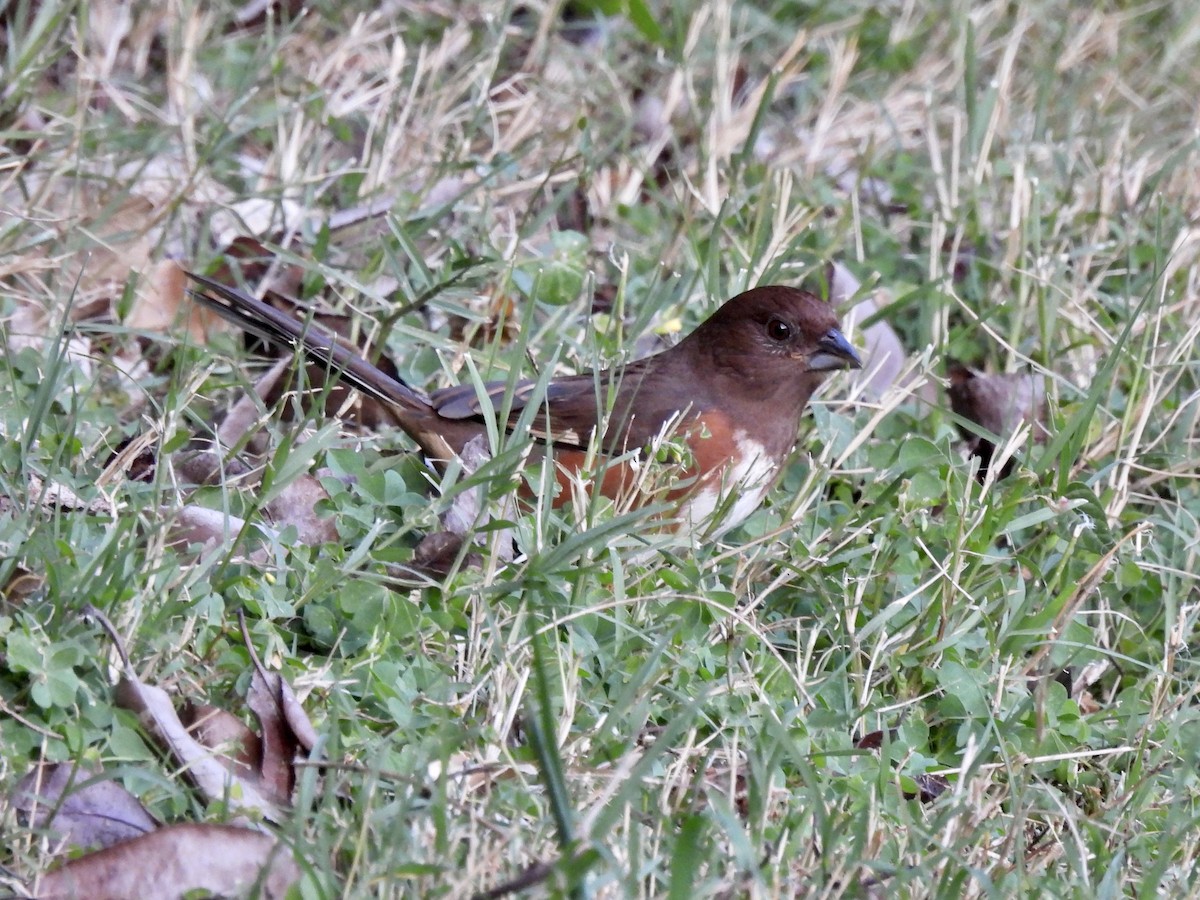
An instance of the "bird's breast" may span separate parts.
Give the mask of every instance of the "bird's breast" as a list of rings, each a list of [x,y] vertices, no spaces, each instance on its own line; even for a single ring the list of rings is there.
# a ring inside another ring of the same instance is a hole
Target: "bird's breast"
[[[740,430],[729,434],[722,455],[706,466],[701,462],[702,477],[680,506],[679,516],[684,527],[704,528],[712,523],[716,526],[707,532],[717,538],[744,520],[757,509],[775,481],[780,463],[763,445]],[[699,457],[704,455],[703,440],[693,447]]]

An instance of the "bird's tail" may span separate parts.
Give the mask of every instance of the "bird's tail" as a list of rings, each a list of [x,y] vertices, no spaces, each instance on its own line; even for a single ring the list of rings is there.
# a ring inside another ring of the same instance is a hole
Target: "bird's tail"
[[[404,383],[390,376],[342,343],[330,332],[310,322],[305,322],[243,292],[201,275],[189,272],[188,276],[204,289],[188,291],[195,299],[227,320],[273,344],[291,345],[300,349],[305,356],[339,372],[344,382],[383,403],[424,414],[432,414],[432,407],[424,396]]]

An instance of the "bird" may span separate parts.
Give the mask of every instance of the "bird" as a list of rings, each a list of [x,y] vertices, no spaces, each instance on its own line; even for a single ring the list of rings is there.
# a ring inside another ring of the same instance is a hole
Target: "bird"
[[[276,344],[293,345],[305,357],[339,373],[341,380],[386,406],[395,422],[411,437],[434,467],[443,469],[473,441],[487,441],[487,413],[494,418],[507,397],[508,419],[501,425],[512,433],[528,404],[538,403],[537,415],[525,416],[537,456],[552,458],[559,487],[553,504],[565,502],[583,470],[591,472],[590,489],[611,498],[635,496],[643,489],[650,455],[675,459],[674,480],[662,497],[681,524],[717,538],[752,514],[775,483],[798,438],[801,417],[813,393],[832,371],[862,367],[862,359],[840,328],[834,308],[807,290],[783,285],[759,286],[732,297],[677,344],[656,354],[609,368],[551,379],[540,392],[536,381],[490,382],[479,392],[474,384],[460,384],[424,393],[385,373],[327,331],[214,279],[188,272],[199,287],[190,292],[199,302],[243,329]]]

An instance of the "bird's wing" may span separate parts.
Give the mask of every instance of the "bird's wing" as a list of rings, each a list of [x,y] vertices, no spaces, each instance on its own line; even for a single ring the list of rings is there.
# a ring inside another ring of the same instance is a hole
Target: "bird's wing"
[[[650,440],[661,426],[660,417],[644,417],[642,422],[628,414],[633,399],[650,368],[642,360],[616,369],[561,377],[550,382],[542,394],[535,380],[521,380],[514,385],[508,402],[509,414],[506,426],[510,431],[515,428],[531,403],[538,403],[537,415],[526,416],[530,432],[535,439],[562,449],[586,449],[599,422],[607,419],[606,444],[614,443],[612,436],[620,435],[616,443],[634,448]],[[503,408],[509,386],[505,381],[484,383],[482,394],[471,384],[462,384],[433,391],[430,400],[438,415],[448,419],[482,419],[484,401],[496,409]]]
[[[521,380],[511,387],[511,396],[505,398],[510,386],[504,381],[486,382],[479,393],[473,384],[462,384],[435,390],[429,398],[439,417],[455,420],[480,420],[484,418],[484,402],[496,410],[504,408],[507,399],[509,412],[506,427],[510,432],[515,429],[531,403],[536,403],[540,409],[538,414],[528,417],[529,432],[535,440],[561,448],[586,449],[598,418],[597,385],[596,376],[589,374],[557,379],[546,385],[544,393],[538,390],[538,382],[534,380]]]

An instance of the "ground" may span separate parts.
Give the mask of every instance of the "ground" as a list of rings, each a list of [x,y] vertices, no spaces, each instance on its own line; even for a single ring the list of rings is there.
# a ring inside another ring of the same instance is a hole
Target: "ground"
[[[0,429],[0,787],[6,796],[43,760],[102,768],[163,824],[244,822],[245,809],[197,789],[179,758],[113,691],[121,675],[265,726],[245,709],[256,655],[291,685],[318,738],[267,826],[298,860],[300,896],[461,896],[507,890],[611,896],[1105,896],[1191,893],[1200,854],[1196,646],[1200,379],[1197,202],[1200,10],[1181,4],[764,2],[395,3],[253,6],[42,1],[0,11]],[[661,515],[586,502],[519,509],[505,503],[525,449],[517,440],[463,482],[484,484],[490,525],[442,572],[413,573],[414,553],[450,503],[382,410],[246,393],[264,369],[262,352],[190,305],[184,268],[298,298],[348,333],[364,332],[404,379],[420,387],[587,370],[665,347],[740,289],[775,282],[836,289],[852,341],[902,364],[867,377],[838,374],[812,406],[782,479],[756,514],[718,540],[664,529]],[[19,893],[57,858],[60,841],[23,819],[14,800],[1,808],[3,880]],[[977,454],[981,418],[949,398],[952,379],[1000,377],[1004,431],[987,466]],[[200,476],[187,452],[218,437]]]

